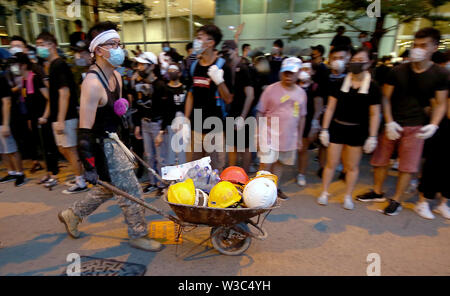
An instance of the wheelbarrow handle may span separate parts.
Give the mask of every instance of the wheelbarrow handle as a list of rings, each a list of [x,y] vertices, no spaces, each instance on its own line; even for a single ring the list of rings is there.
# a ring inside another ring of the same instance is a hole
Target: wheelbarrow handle
[[[146,167],[148,171],[149,171],[160,181],[165,184],[169,184],[169,182],[165,180],[163,180],[161,176],[152,168],[151,168],[147,162],[146,162],[141,158],[133,151],[131,151],[136,159],[145,167]]]
[[[185,226],[185,223],[179,219],[178,218],[166,213],[159,209],[154,207],[146,202],[127,193],[112,185],[107,182],[99,180],[98,179],[97,183],[102,186],[109,190],[115,194],[119,195],[128,199],[164,217],[182,226]]]

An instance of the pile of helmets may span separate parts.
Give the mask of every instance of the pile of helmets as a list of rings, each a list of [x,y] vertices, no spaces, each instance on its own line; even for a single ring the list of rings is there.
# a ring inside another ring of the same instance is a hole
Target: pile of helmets
[[[183,182],[178,183],[170,186],[168,192],[168,201],[172,203],[217,208],[240,208],[244,207],[251,208],[266,208],[270,207],[275,203],[277,196],[277,177],[269,172],[265,171],[259,171],[254,178],[250,179],[246,173],[242,168],[234,166],[230,166],[223,171],[220,175],[221,181],[214,186],[208,194],[200,189],[196,189],[192,179],[187,179]]]

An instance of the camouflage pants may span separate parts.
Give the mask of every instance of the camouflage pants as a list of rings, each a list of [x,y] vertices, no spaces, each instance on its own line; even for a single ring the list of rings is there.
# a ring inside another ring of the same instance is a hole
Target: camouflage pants
[[[142,189],[134,173],[134,167],[118,144],[114,140],[104,139],[104,151],[106,158],[112,185],[130,194],[135,197],[142,199]],[[148,235],[145,217],[143,207],[121,196],[117,196],[118,201],[128,226],[128,234],[131,239],[138,238]],[[82,219],[88,216],[92,213],[102,204],[115,195],[112,192],[96,184],[85,198],[77,202],[70,207],[76,215]]]

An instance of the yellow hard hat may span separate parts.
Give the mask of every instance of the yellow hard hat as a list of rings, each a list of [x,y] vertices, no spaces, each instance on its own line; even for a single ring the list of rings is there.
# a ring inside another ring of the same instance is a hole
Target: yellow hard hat
[[[259,171],[255,174],[257,175],[251,180],[258,178],[267,178],[273,181],[277,187],[277,185],[278,177],[275,175],[267,171]]]
[[[196,201],[196,193],[194,184],[192,179],[188,179],[183,182],[178,183],[170,186],[168,192],[168,201],[172,203],[191,205],[194,205]]]
[[[231,182],[225,181],[221,181],[213,187],[210,193],[208,203],[208,207],[219,208],[226,208],[240,201],[242,198],[237,189]]]

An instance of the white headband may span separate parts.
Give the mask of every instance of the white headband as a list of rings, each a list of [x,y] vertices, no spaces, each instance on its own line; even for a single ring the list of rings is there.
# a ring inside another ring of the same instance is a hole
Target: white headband
[[[169,71],[170,69],[180,71],[180,68],[176,65],[170,65],[168,68]]]
[[[116,38],[120,39],[120,37],[116,30],[111,29],[111,30],[106,31],[99,34],[92,40],[89,47],[89,51],[91,52],[91,56],[93,56],[93,55],[95,48],[101,44],[102,44],[111,39]]]

